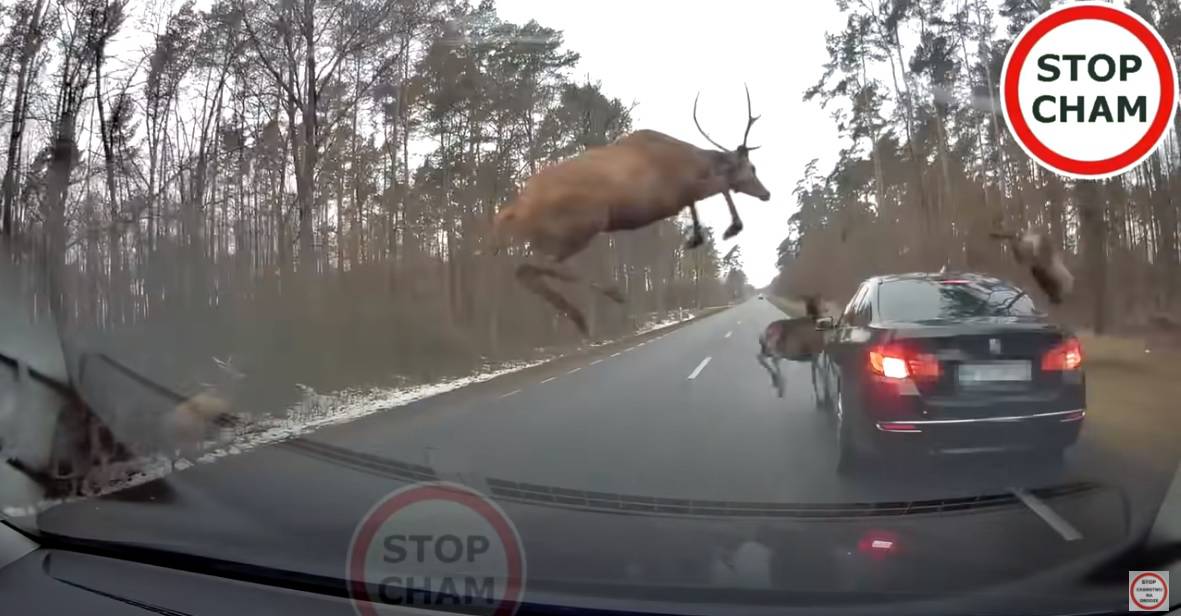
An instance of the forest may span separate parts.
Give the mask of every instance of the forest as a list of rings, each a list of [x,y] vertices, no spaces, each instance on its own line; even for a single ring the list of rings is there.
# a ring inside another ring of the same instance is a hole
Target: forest
[[[1034,227],[1044,230],[1063,250],[1077,281],[1074,298],[1051,312],[1076,325],[1102,333],[1181,323],[1181,271],[1179,267],[1181,195],[1181,115],[1177,115],[1165,141],[1156,153],[1127,174],[1102,181],[1073,181],[1044,170],[1024,153],[1008,132],[998,102],[1000,74],[1007,50],[1025,25],[1054,4],[1048,0],[838,0],[846,19],[844,29],[825,35],[829,60],[803,98],[830,109],[845,141],[831,169],[812,161],[794,189],[799,209],[790,219],[788,234],[779,248],[779,274],[773,286],[782,294],[820,293],[842,306],[860,280],[872,275],[899,271],[974,270],[1004,276],[1027,288],[1035,286],[1027,272],[1021,272],[989,232]],[[1176,57],[1181,57],[1181,5],[1174,0],[1132,0],[1126,5],[1157,28]]]
[[[581,342],[576,331],[513,280],[513,258],[522,255],[519,246],[500,259],[483,253],[492,216],[539,167],[613,140],[632,129],[631,104],[603,94],[600,84],[578,75],[579,52],[565,47],[562,33],[535,22],[504,22],[490,0],[225,0],[173,3],[150,0],[18,0],[0,7],[0,165],[0,233],[38,308],[55,318],[71,349],[100,349],[171,387],[182,389],[214,367],[210,359],[232,357],[246,374],[327,389],[383,382],[391,377],[424,381]],[[573,294],[587,311],[594,340],[619,337],[674,311],[723,304],[746,291],[738,253],[719,255],[711,238],[698,250],[685,251],[683,223],[670,220],[639,230],[602,237],[574,261],[581,273],[621,288],[628,302],[621,307],[589,294]]]

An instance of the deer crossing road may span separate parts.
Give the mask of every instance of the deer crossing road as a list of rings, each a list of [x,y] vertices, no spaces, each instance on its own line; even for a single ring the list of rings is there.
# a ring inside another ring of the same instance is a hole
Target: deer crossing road
[[[60,507],[38,522],[61,532],[119,533],[141,528],[166,537],[166,525],[181,522],[184,536],[224,528],[246,528],[254,548],[267,543],[289,549],[290,534],[343,528],[337,542],[347,544],[350,527],[339,520],[357,520],[383,494],[425,474],[438,479],[463,482],[479,489],[504,481],[646,497],[770,503],[859,503],[941,499],[1014,492],[1015,512],[994,532],[1065,542],[1100,540],[1067,501],[1039,502],[1035,488],[1085,481],[1124,487],[1134,505],[1151,502],[1169,482],[1171,470],[1153,473],[1136,464],[1135,445],[1112,440],[1109,430],[1086,430],[1060,466],[1017,457],[987,458],[964,456],[883,469],[868,476],[840,477],[835,474],[835,437],[830,416],[814,407],[808,364],[785,362],[786,393],[780,399],[756,359],[758,334],[766,324],[784,315],[769,302],[753,299],[686,324],[542,365],[344,424],[331,426],[290,442],[266,446],[208,464],[200,464],[166,477],[168,494],[153,501],[116,497],[97,509],[83,501],[85,529],[72,529],[71,505]],[[309,541],[298,549],[313,562],[336,563],[332,545]],[[109,516],[111,529],[94,528],[94,516]],[[569,513],[582,523],[594,515]],[[153,483],[135,489],[152,495]],[[207,541],[225,547],[218,534]]]

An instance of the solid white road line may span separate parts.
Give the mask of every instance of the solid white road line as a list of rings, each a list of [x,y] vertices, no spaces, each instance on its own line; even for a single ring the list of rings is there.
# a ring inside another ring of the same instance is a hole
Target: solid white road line
[[[578,372],[583,368],[579,367],[577,367],[568,371],[567,374],[573,374]]]
[[[1024,504],[1044,521],[1066,541],[1075,541],[1084,537],[1077,529],[1040,499],[1023,489],[1011,489],[1012,493]]]
[[[692,372],[688,377],[688,380],[694,380],[711,361],[711,357],[707,356],[701,362]]]
[[[733,332],[732,331],[728,331],[724,336],[724,338],[730,338]]]
[[[556,377],[550,377],[540,382],[540,384],[544,384],[552,381],[556,379],[558,377],[554,376]]]
[[[598,359],[593,361],[588,365],[592,365],[592,366],[600,363],[604,361],[603,359]]]
[[[518,393],[520,393],[521,389],[516,389],[499,396],[499,398],[506,398],[510,396],[512,396]]]

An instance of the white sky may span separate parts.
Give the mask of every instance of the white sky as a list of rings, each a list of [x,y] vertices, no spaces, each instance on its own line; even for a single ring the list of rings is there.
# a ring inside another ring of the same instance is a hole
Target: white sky
[[[697,207],[704,223],[713,228],[722,255],[736,243],[741,247],[743,267],[752,285],[765,286],[775,275],[776,248],[787,233],[787,220],[797,207],[791,193],[809,159],[820,158],[822,170],[831,166],[841,145],[834,121],[816,102],[802,102],[803,91],[819,80],[825,60],[824,32],[841,30],[845,21],[832,1],[744,0],[496,0],[497,12],[502,19],[521,24],[531,19],[565,33],[565,48],[580,53],[581,60],[571,76],[601,81],[606,94],[637,105],[633,111],[633,127],[658,130],[704,147],[712,147],[698,133],[692,121],[693,97],[700,90],[699,120],[713,138],[729,148],[739,144],[746,117],[743,83],[749,84],[755,113],[763,116],[752,129],[749,144],[763,146],[751,156],[762,181],[773,198],[765,203],[744,195],[734,196],[745,230],[731,241],[721,241],[721,233],[729,224],[729,214],[721,195],[705,201]],[[144,53],[133,49],[151,49],[151,32],[161,30],[148,7],[162,5],[175,11],[183,0],[134,0],[130,14],[137,16],[114,45],[107,71],[122,79]],[[197,7],[206,7],[209,0],[197,0]]]
[[[734,0],[707,2],[683,0],[497,0],[498,14],[507,21],[523,23],[531,19],[564,32],[566,48],[582,54],[575,75],[602,81],[606,94],[637,104],[633,112],[634,127],[655,129],[708,148],[692,122],[693,95],[700,89],[699,121],[716,141],[732,148],[740,143],[746,115],[743,82],[749,84],[755,114],[763,115],[751,131],[750,144],[764,146],[751,155],[761,180],[773,195],[766,203],[742,194],[734,198],[745,227],[740,235],[718,247],[723,254],[736,242],[742,248],[744,271],[756,288],[768,284],[775,275],[776,248],[787,232],[787,219],[797,209],[791,193],[808,160],[820,157],[823,169],[834,160],[840,145],[835,123],[817,102],[802,102],[803,91],[819,79],[825,60],[824,32],[840,30],[844,22],[833,2],[766,0]],[[714,229],[717,240],[730,221],[725,202],[720,195],[703,202],[698,208],[704,222]]]

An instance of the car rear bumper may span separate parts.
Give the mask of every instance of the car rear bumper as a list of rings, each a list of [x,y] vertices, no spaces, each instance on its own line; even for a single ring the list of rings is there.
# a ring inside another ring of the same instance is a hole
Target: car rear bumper
[[[951,453],[963,453],[977,451],[1066,448],[1076,441],[1085,417],[1085,409],[1059,411],[977,418],[875,420],[867,431],[876,449],[890,451],[906,450]]]

